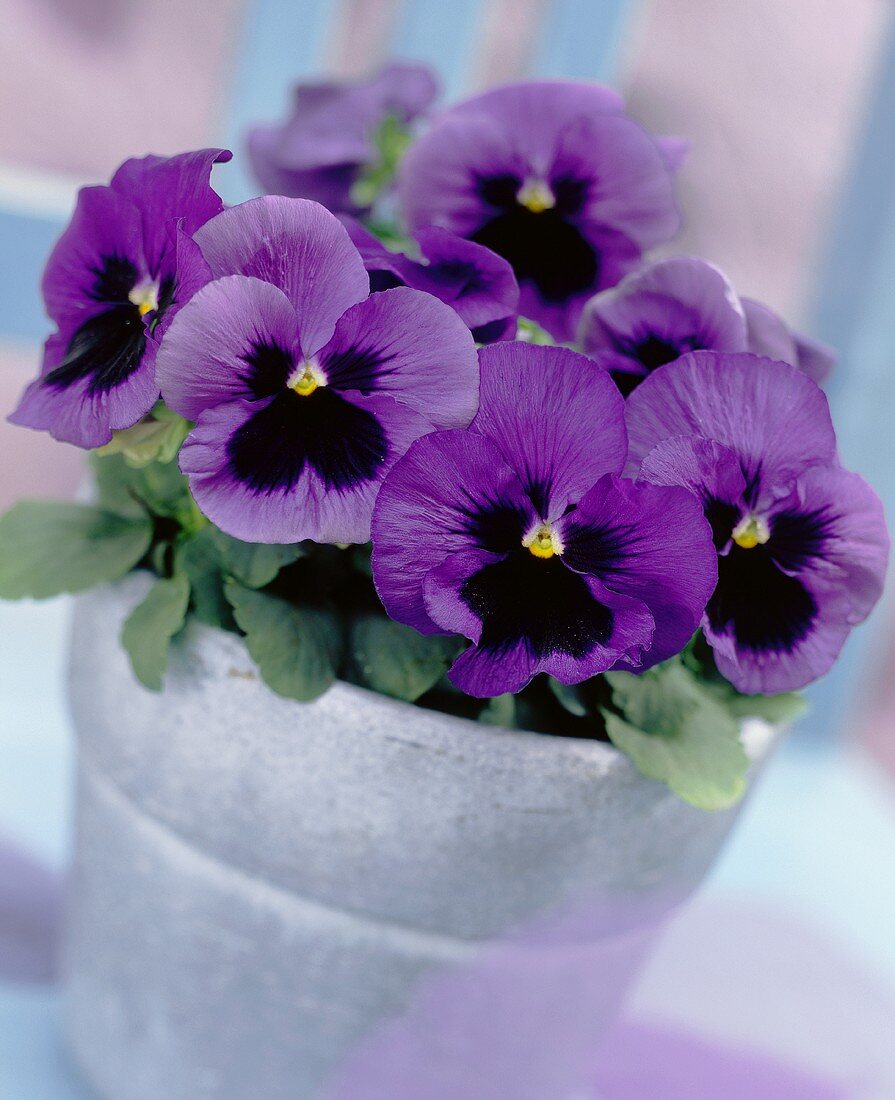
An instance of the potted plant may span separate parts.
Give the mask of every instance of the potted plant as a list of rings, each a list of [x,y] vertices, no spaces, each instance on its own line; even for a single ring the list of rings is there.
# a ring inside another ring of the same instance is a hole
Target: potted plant
[[[832,357],[760,304],[739,298],[719,269],[696,258],[643,259],[678,227],[672,187],[683,146],[643,132],[609,89],[554,81],[499,88],[443,112],[417,137],[409,127],[432,99],[432,80],[416,68],[392,68],[364,85],[298,90],[295,118],[251,135],[252,163],[271,194],[225,210],[208,179],[223,150],[126,161],[107,186],[86,188],[47,265],[43,291],[53,324],[42,367],[11,419],[94,452],[90,503],[18,503],[0,522],[0,595],[11,598],[86,591],[75,612],[71,692],[79,743],[78,836],[67,932],[68,1025],[74,1053],[101,1094],[123,1100],[321,1096],[376,1027],[408,1008],[426,976],[474,964],[484,946],[512,936],[512,975],[533,957],[568,962],[568,947],[594,949],[600,994],[586,1006],[591,1030],[609,1018],[663,918],[698,883],[727,834],[754,763],[800,705],[797,690],[830,668],[848,634],[880,597],[889,544],[880,504],[870,487],[840,466],[822,380]],[[545,1070],[543,1045],[516,1019],[515,1100],[573,1084],[574,1057]],[[465,1049],[457,1040],[448,1058],[421,1051],[416,1096],[441,1096]]]

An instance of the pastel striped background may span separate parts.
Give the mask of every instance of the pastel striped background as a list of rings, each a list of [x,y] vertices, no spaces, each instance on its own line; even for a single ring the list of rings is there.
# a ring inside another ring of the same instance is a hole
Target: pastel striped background
[[[694,150],[680,181],[687,228],[674,250],[699,252],[724,266],[742,291],[760,297],[843,348],[843,365],[832,386],[845,459],[869,475],[895,504],[895,309],[895,130],[890,119],[895,93],[895,16],[888,0],[754,0],[722,4],[714,0],[189,0],[0,0],[0,408],[7,411],[36,365],[46,327],[37,289],[42,263],[70,210],[78,184],[104,180],[124,156],[224,143],[239,151],[246,124],[283,113],[291,80],[316,74],[357,75],[390,56],[427,61],[441,72],[448,98],[521,75],[568,76],[615,81],[628,94],[634,114],[657,130],[689,136]],[[5,423],[0,426],[0,508],[19,496],[71,494],[80,475],[80,454]],[[855,699],[851,686],[890,669],[883,614],[852,644],[844,672],[820,693],[822,722],[831,728]],[[253,188],[238,163],[219,170],[220,188],[230,202],[249,196]],[[890,703],[877,691],[872,697],[884,755]]]

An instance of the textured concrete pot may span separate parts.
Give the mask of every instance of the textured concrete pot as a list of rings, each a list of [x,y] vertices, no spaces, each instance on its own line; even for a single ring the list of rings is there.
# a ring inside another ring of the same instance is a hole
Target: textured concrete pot
[[[384,1021],[423,1012],[430,1025],[415,1028],[415,1043],[450,1032],[449,1052],[416,1051],[432,1081],[416,1084],[406,1097],[558,1097],[574,1075],[574,1050],[547,1065],[525,1026],[544,1032],[537,1010],[550,997],[586,1017],[586,1046],[611,1017],[665,915],[700,882],[731,827],[735,813],[707,814],[686,806],[605,744],[493,729],[407,706],[341,683],[312,705],[280,700],[263,687],[239,638],[194,625],[175,646],[164,695],[149,694],[134,681],[117,640],[120,623],[146,586],[137,576],[84,597],[76,608],[70,693],[79,740],[77,845],[66,936],[67,1026],[71,1046],[87,1077],[104,1100],[302,1100],[323,1095],[358,1100],[362,1090],[332,1084],[364,1041],[368,1059]],[[480,1070],[481,1087],[452,1077],[458,1064],[489,1060],[462,1045],[481,1040],[485,1021],[521,1040],[501,1056],[520,1070],[519,1084],[507,1085],[507,1064],[495,1065],[500,1088]],[[762,756],[771,739],[766,725],[747,730],[754,755]],[[460,984],[431,995],[431,982],[448,971]],[[600,975],[581,998],[576,983],[584,970]],[[433,997],[444,996],[444,1020],[433,1019]],[[512,930],[517,938],[495,954],[494,941]],[[464,1017],[450,999],[478,1006]],[[392,1065],[396,1054],[384,1039],[382,1059]],[[527,1025],[511,1016],[525,1002]]]

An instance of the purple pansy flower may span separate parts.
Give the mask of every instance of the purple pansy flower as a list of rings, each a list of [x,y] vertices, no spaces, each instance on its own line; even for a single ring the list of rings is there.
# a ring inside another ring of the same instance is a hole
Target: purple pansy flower
[[[400,168],[398,191],[401,206],[412,230],[436,224],[487,246],[511,262],[521,288],[521,312],[541,324],[558,340],[572,339],[583,304],[596,291],[613,285],[638,263],[643,251],[670,238],[680,225],[672,187],[673,171],[680,159],[678,145],[665,147],[624,114],[622,99],[605,87],[567,82],[534,82],[497,88],[450,109],[409,149]]]
[[[742,298],[741,302],[746,318],[748,337],[748,350],[758,355],[786,362],[798,367],[818,383],[825,381],[834,369],[837,357],[834,349],[823,343],[793,331],[766,305],[748,298]]]
[[[712,264],[696,258],[677,257],[654,262],[627,276],[615,287],[601,292],[589,301],[582,314],[578,338],[583,350],[611,372],[622,393],[628,394],[655,369],[692,350],[746,351],[748,346],[744,311],[732,287],[722,272]]]
[[[248,136],[248,151],[254,173],[267,193],[314,199],[336,212],[357,213],[360,209],[350,194],[362,170],[376,158],[374,139],[377,130],[388,116],[406,125],[426,111],[438,95],[438,87],[432,72],[424,66],[391,64],[371,78],[349,83],[302,84],[295,87],[293,114],[285,124],[253,127]]]
[[[375,506],[373,522],[373,573],[379,595],[391,617],[424,633],[462,634],[473,643],[452,666],[450,677],[465,693],[482,697],[521,690],[537,673],[546,672],[565,683],[577,683],[611,667],[643,669],[679,651],[697,627],[717,576],[710,529],[695,499],[688,492],[621,479],[627,448],[622,399],[608,375],[582,356],[565,348],[501,342],[480,350],[481,390],[479,411],[469,430],[437,432],[417,441],[386,478]]]
[[[248,201],[213,218],[194,238],[214,278],[184,307],[167,333],[158,362],[159,383],[168,406],[197,423],[181,450],[181,466],[201,510],[226,533],[253,542],[362,542],[368,539],[372,506],[382,476],[416,438],[432,429],[467,426],[478,406],[478,367],[472,335],[453,310],[429,295],[405,287],[370,295],[368,274],[342,223],[321,206],[307,200],[270,197]]]
[[[42,286],[47,312],[58,328],[46,343],[41,375],[27,388],[11,422],[48,431],[57,438],[89,449],[108,442],[113,429],[129,428],[151,409],[159,397],[154,368],[159,341],[181,304],[202,284],[203,276],[191,263],[178,270],[176,233],[191,234],[222,209],[222,201],[208,184],[212,164],[231,159],[228,151],[209,149],[165,158],[153,156],[125,161],[107,186],[86,187],[80,191],[72,220],[54,248],[45,269]]]
[[[417,261],[403,253],[389,250],[382,242],[352,218],[342,218],[352,240],[360,252],[370,276],[372,290],[377,291],[405,285],[432,294],[453,308],[472,332],[475,340],[481,344],[515,336],[519,289],[512,269],[507,261],[490,250],[441,228],[433,227],[418,230],[413,237],[425,262]]]
[[[702,501],[719,556],[719,583],[707,606],[703,627],[722,674],[742,692],[771,693],[799,689],[830,669],[852,627],[868,615],[882,590],[889,543],[880,500],[861,478],[837,464],[835,439],[825,395],[811,379],[792,365],[747,354],[696,352],[658,369],[628,398],[629,471],[654,484],[688,486]]]

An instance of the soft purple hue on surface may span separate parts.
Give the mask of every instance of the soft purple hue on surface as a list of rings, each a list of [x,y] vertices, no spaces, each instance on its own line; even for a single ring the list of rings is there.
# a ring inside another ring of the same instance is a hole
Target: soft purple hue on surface
[[[614,92],[600,86],[561,82],[531,82],[494,89],[443,112],[430,131],[410,147],[399,173],[399,201],[412,230],[437,225],[490,246],[513,262],[522,291],[521,312],[539,322],[559,340],[572,339],[584,302],[596,291],[612,285],[636,265],[643,251],[671,238],[679,224],[672,183],[672,166],[656,140],[623,114],[623,102]],[[530,183],[547,189],[555,204],[537,212],[525,208],[519,194]]]
[[[179,308],[197,287],[194,268],[186,278],[178,273],[177,229],[188,236],[221,210],[221,201],[208,182],[212,166],[231,157],[227,151],[209,149],[168,158],[152,156],[124,162],[108,185],[82,189],[72,221],[53,250],[44,273],[43,291],[47,312],[58,328],[46,343],[41,375],[30,385],[10,419],[16,424],[50,431],[54,438],[92,448],[110,441],[112,430],[130,427],[152,408],[159,395],[154,368],[160,338]],[[128,295],[148,282],[155,285],[157,307],[141,316]],[[63,384],[52,381],[52,371],[64,371],[75,356],[82,362]],[[138,347],[128,367],[114,366],[129,347]],[[112,382],[99,386],[95,383],[109,369]],[[121,318],[107,325],[104,318]]]
[[[756,354],[787,362],[800,368],[818,383],[825,381],[834,369],[837,357],[834,349],[823,343],[789,329],[783,320],[766,305],[748,298],[742,298],[741,303],[747,322],[748,350]]]
[[[356,213],[360,209],[350,194],[362,168],[376,160],[375,131],[389,116],[406,125],[426,111],[437,97],[438,89],[433,73],[423,66],[391,64],[371,78],[349,83],[304,84],[296,86],[292,116],[284,124],[256,127],[248,134],[248,152],[254,173],[267,193],[314,199],[336,212]]]
[[[861,477],[839,468],[827,401],[818,387],[798,367],[753,355],[695,352],[657,370],[628,398],[627,415],[630,443],[629,468],[655,484],[684,485],[702,499],[719,554],[719,585],[708,605],[703,626],[721,672],[741,691],[771,693],[799,689],[830,669],[852,627],[867,616],[881,594],[890,544],[880,501]],[[736,543],[735,530],[752,516],[764,529],[764,538],[751,547]]]
[[[158,363],[159,384],[169,406],[197,423],[181,450],[181,464],[199,506],[212,521],[233,536],[256,542],[364,542],[369,536],[370,513],[382,476],[416,438],[434,429],[466,426],[477,409],[478,368],[472,335],[454,311],[430,295],[404,287],[369,295],[368,274],[344,227],[331,213],[310,200],[267,196],[228,210],[207,224],[195,238],[215,278],[188,303],[168,332]],[[320,386],[305,396],[293,391],[295,377],[307,368],[314,372]]]
[[[510,264],[491,250],[435,226],[419,230],[413,235],[423,260],[418,261],[403,253],[392,251],[354,219],[343,219],[353,242],[360,252],[370,276],[373,291],[403,285],[432,294],[455,309],[479,343],[511,338],[515,333],[519,296],[519,288]]]
[[[0,981],[37,983],[50,981],[56,976],[56,942],[61,903],[61,884],[59,876],[4,838],[0,838]]]
[[[462,634],[473,643],[453,665],[449,676],[464,692],[482,697],[518,690],[543,671],[566,683],[577,683],[611,667],[646,668],[681,648],[695,629],[717,578],[709,529],[692,494],[620,480],[626,449],[622,399],[608,375],[584,357],[565,349],[500,342],[479,351],[482,375],[479,411],[469,430],[438,433],[417,441],[386,479],[376,504],[373,523],[373,571],[377,588],[389,615],[424,632]],[[539,559],[526,546],[542,523],[553,530],[555,553]]]
[[[743,310],[732,287],[719,269],[703,260],[687,257],[675,257],[654,262],[627,276],[615,287],[601,292],[587,303],[580,321],[577,339],[583,351],[613,373],[623,393],[628,392],[657,367],[692,350],[747,351],[746,323]]]

